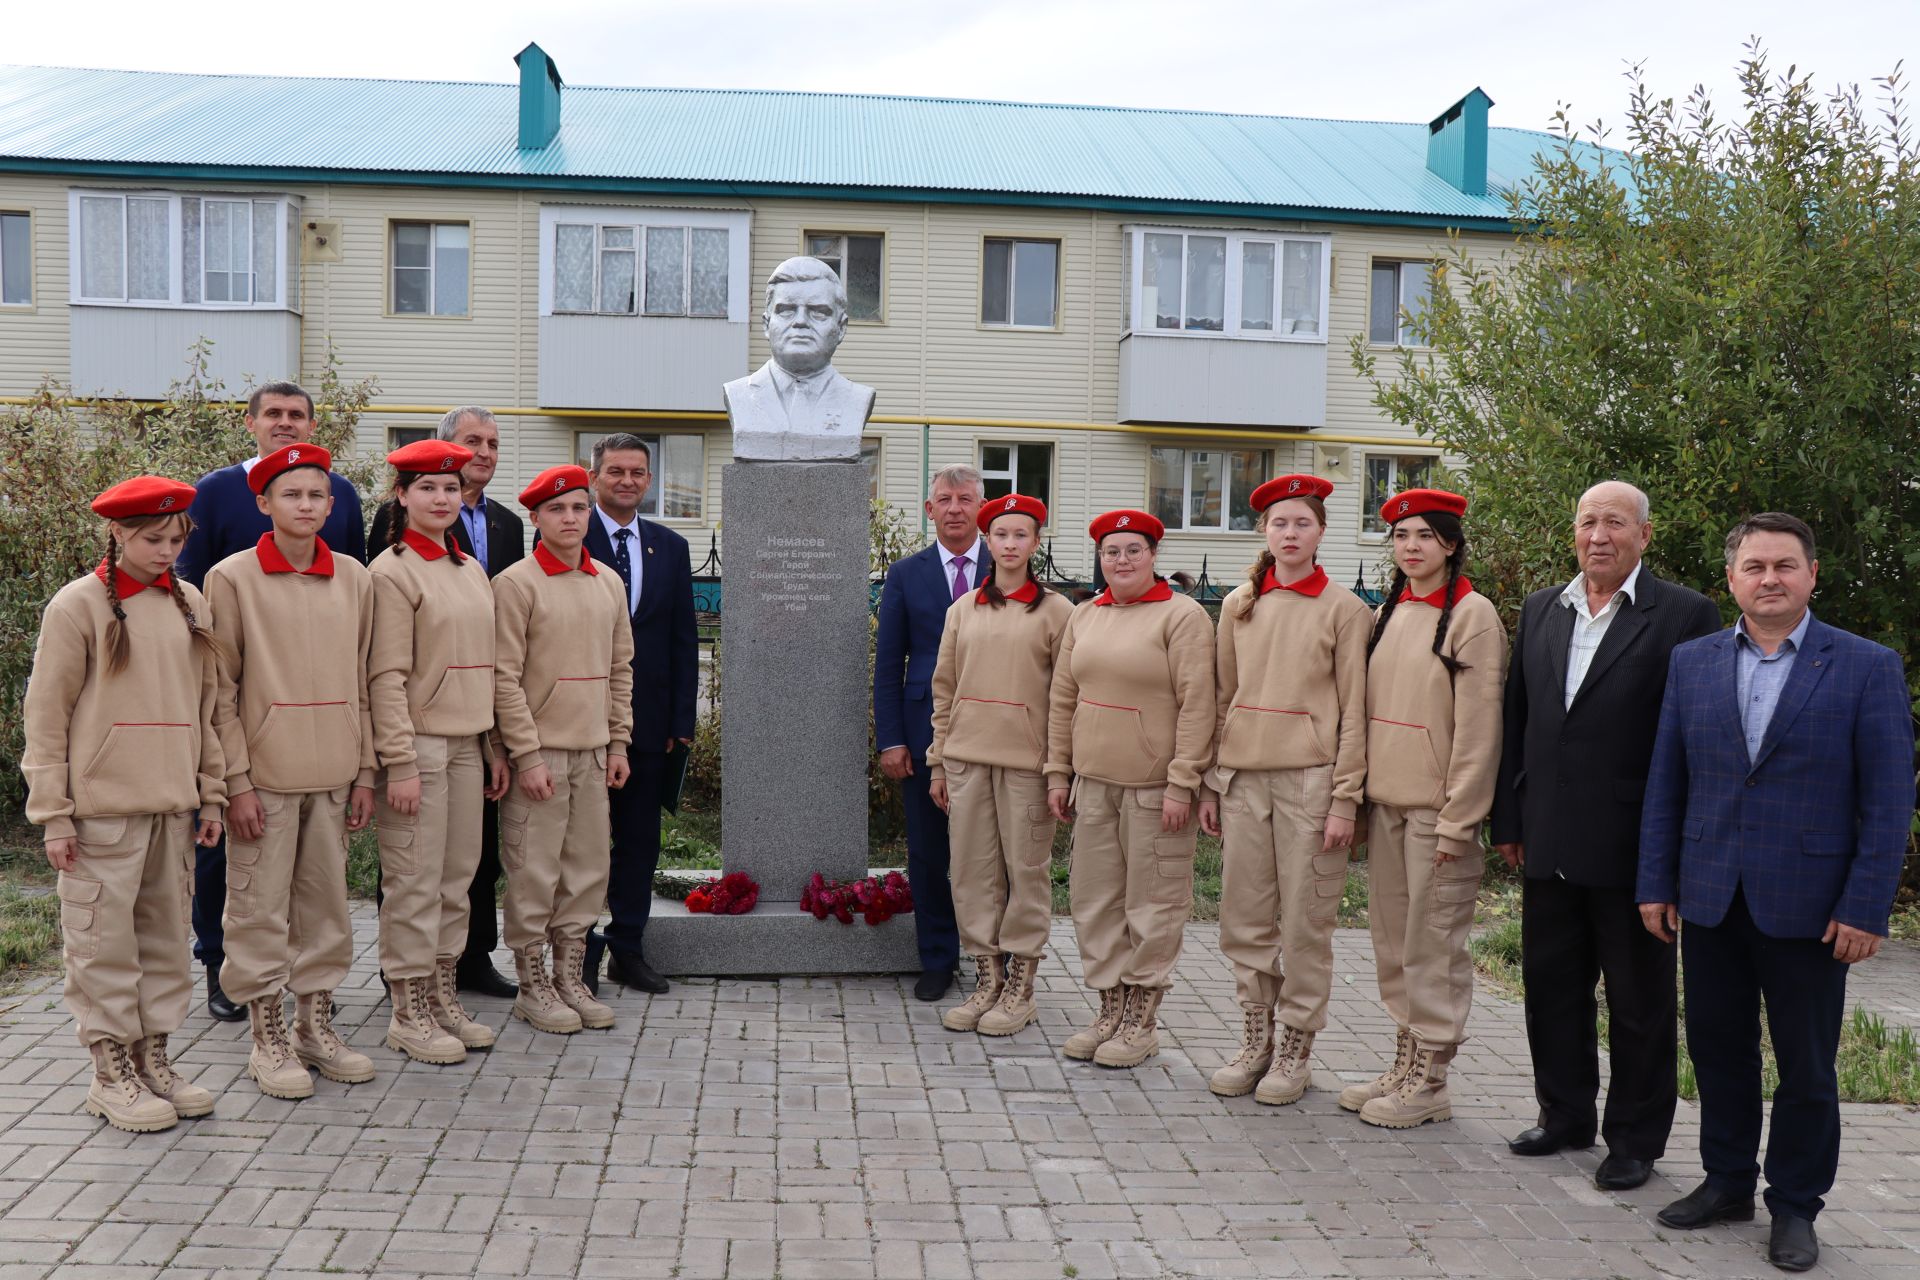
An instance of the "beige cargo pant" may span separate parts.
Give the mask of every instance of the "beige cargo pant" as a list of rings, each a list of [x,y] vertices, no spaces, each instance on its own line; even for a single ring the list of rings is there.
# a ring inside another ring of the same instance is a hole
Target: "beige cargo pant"
[[[503,936],[508,947],[516,951],[554,939],[583,940],[605,903],[610,861],[610,809],[606,780],[607,748],[584,750],[543,749],[541,755],[553,780],[554,794],[543,802],[529,802],[516,784],[500,802],[502,857],[507,876]]]
[[[256,790],[265,826],[260,840],[249,844],[229,835],[227,862],[227,899],[222,921],[227,946],[219,980],[228,999],[242,1005],[288,988],[298,996],[330,992],[344,980],[352,962],[352,938],[346,882],[347,840],[345,813],[349,787],[329,791],[293,794]]]
[[[1083,778],[1075,781],[1073,801],[1077,811],[1070,860],[1070,904],[1087,987],[1106,991],[1122,984],[1153,988],[1168,988],[1181,949],[1184,926],[1191,912],[1193,864],[1198,828],[1193,821],[1182,832],[1164,833],[1160,828],[1165,785],[1133,789]]]
[[[75,821],[78,853],[74,868],[58,875],[66,996],[82,1046],[105,1040],[131,1044],[149,1036],[173,1034],[185,1020],[191,993],[189,932],[193,885],[193,813],[82,818]]]
[[[1370,805],[1367,830],[1370,922],[1381,1000],[1397,1025],[1409,1029],[1423,1046],[1452,1046],[1464,1042],[1475,973],[1467,945],[1485,861],[1472,854],[1435,867],[1437,810],[1404,809],[1378,804]]]
[[[1046,803],[1046,780],[1042,773],[996,767],[980,763],[948,760],[942,763],[948,785],[952,891],[960,943],[966,954],[981,957],[1003,954],[1037,956],[1045,949],[1050,923],[1052,897],[1050,863],[1055,822]]]
[[[402,816],[387,805],[384,772],[376,784],[376,813],[384,899],[380,911],[380,952],[382,969],[389,980],[432,977],[438,958],[457,958],[464,949],[469,917],[468,891],[479,861],[485,769],[477,735],[450,738],[416,735],[415,746],[421,786],[420,810],[415,817]]]
[[[1317,1032],[1325,1028],[1333,965],[1332,935],[1346,878],[1347,850],[1321,851],[1333,782],[1332,765],[1304,769],[1236,771],[1221,801],[1223,873],[1220,913],[1220,948],[1233,967],[1239,1002],[1277,1009],[1277,1021],[1303,1031]]]

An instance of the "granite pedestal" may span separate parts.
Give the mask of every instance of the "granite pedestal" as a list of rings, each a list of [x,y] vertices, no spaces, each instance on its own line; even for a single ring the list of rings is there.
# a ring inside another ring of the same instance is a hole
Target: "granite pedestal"
[[[870,739],[868,479],[859,462],[733,463],[723,470],[725,557],[721,650],[722,782],[722,858],[726,872],[745,871],[759,883],[762,896],[754,912],[734,918],[692,914],[658,899],[646,935],[649,962],[668,975],[816,974],[918,971],[919,963],[911,914],[874,926],[817,920],[797,907],[801,893],[813,873],[844,882],[868,875],[867,772]]]

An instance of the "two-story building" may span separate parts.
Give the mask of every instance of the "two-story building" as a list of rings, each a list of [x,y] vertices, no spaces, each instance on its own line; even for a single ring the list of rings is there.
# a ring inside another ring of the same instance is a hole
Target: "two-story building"
[[[181,372],[195,340],[212,340],[212,370],[233,391],[274,377],[311,378],[332,347],[348,377],[377,376],[380,391],[359,443],[370,452],[426,431],[447,406],[483,402],[502,415],[501,495],[617,428],[657,441],[653,515],[686,533],[699,555],[725,530],[721,470],[731,457],[720,387],[768,358],[759,323],[762,281],[782,258],[810,252],[839,268],[853,317],[837,366],[879,391],[866,448],[875,494],[917,516],[927,474],[957,460],[980,466],[991,494],[1013,487],[1045,497],[1060,569],[1090,574],[1089,516],[1118,505],[1147,507],[1169,526],[1162,566],[1235,578],[1258,549],[1246,496],[1271,474],[1307,469],[1338,481],[1323,559],[1345,581],[1381,559],[1378,502],[1430,466],[1439,451],[1380,417],[1349,356],[1355,336],[1389,356],[1429,291],[1428,267],[1451,232],[1496,255],[1512,242],[1504,189],[1524,179],[1548,135],[1487,126],[1488,97],[1477,89],[1426,125],[856,95],[567,86],[547,54],[532,44],[518,56],[517,85],[0,68],[0,399],[27,395],[48,374],[84,395],[158,397]]]

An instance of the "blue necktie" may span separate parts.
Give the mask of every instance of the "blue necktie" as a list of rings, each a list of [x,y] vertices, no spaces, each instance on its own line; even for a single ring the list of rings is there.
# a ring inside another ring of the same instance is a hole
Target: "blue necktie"
[[[613,565],[628,589],[628,596],[631,612],[631,582],[632,564],[628,544],[633,532],[625,527],[616,531]]]

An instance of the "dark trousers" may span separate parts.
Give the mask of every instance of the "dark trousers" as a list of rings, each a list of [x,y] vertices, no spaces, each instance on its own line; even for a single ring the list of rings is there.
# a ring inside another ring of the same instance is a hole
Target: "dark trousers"
[[[462,959],[467,962],[488,961],[499,942],[499,923],[497,909],[497,884],[502,871],[499,853],[498,806],[497,801],[484,801],[480,859],[469,891],[470,919],[467,940]]]
[[[662,752],[642,752],[636,749],[628,752],[632,771],[623,787],[609,791],[612,846],[607,897],[611,921],[605,931],[611,948],[640,953],[653,897],[652,882],[659,859],[662,815],[661,798],[669,756]]]
[[[1542,1127],[1556,1134],[1585,1137],[1600,1131],[1610,1151],[1633,1159],[1656,1160],[1664,1153],[1676,1108],[1677,1004],[1676,948],[1653,937],[1642,924],[1632,887],[1581,887],[1556,876],[1524,879],[1522,928],[1526,1023]],[[1604,976],[1608,1008],[1610,1078],[1603,1124],[1596,1125],[1596,1101],[1599,1088],[1596,983]]]
[[[1837,1173],[1841,1131],[1835,1062],[1843,1016],[1847,965],[1833,958],[1832,944],[1806,938],[1775,938],[1762,933],[1751,918],[1742,891],[1737,890],[1724,920],[1713,928],[1686,922],[1682,931],[1688,1045],[1695,1063],[1701,1111],[1700,1151],[1709,1182],[1748,1195],[1756,1187],[1762,1122],[1760,1018],[1762,999],[1779,1071],[1766,1147],[1766,1204],[1771,1212],[1813,1220]]]
[[[196,961],[216,969],[224,962],[224,937],[223,916],[226,900],[226,842],[223,834],[221,840],[211,847],[195,846],[194,895],[191,911],[191,921],[194,934],[193,956]]]
[[[930,767],[916,754],[911,775],[901,781],[908,848],[907,875],[914,902],[914,920],[923,971],[951,970],[958,966],[959,939],[950,883],[950,849],[947,816],[930,798]]]

